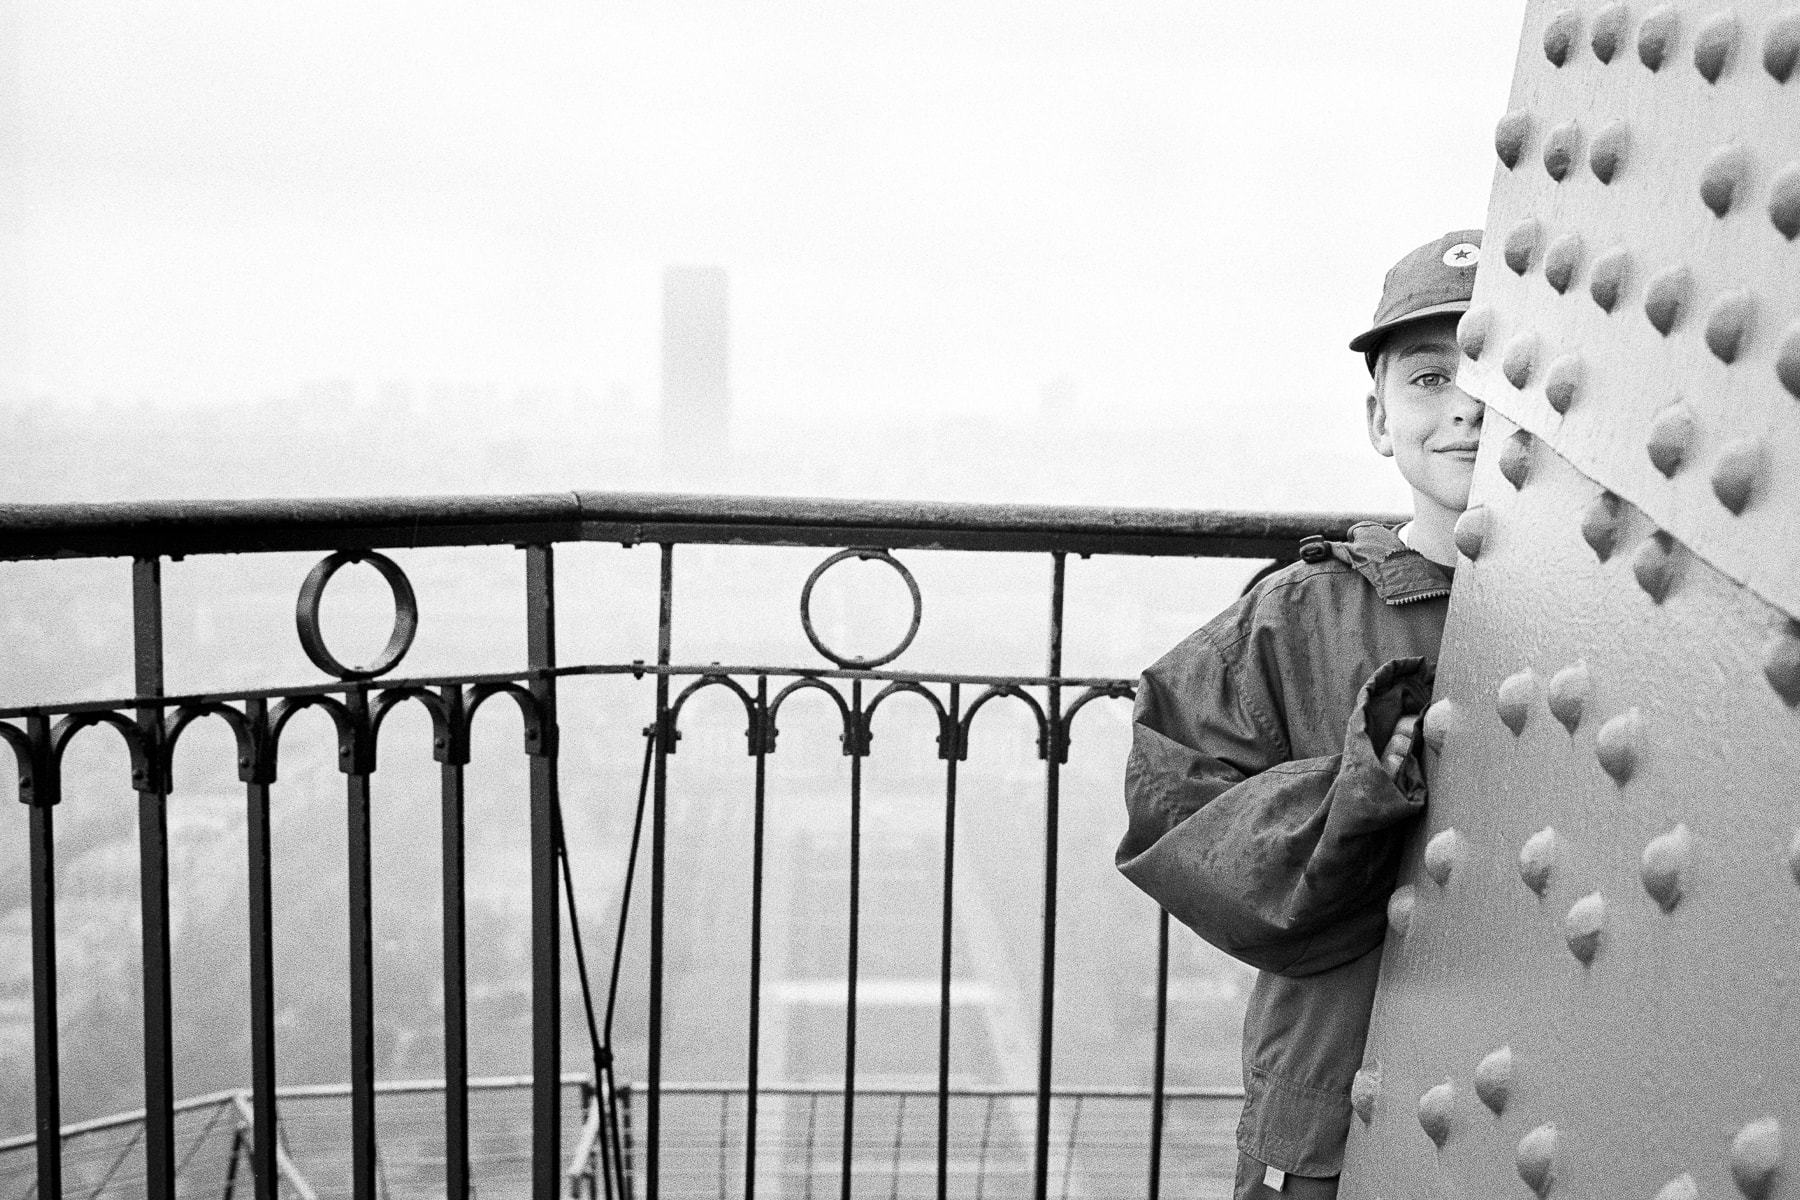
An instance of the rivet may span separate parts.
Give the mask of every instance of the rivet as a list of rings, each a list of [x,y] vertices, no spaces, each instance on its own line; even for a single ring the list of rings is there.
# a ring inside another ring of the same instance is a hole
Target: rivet
[[[1644,309],[1647,317],[1654,328],[1664,336],[1668,336],[1679,321],[1692,286],[1692,276],[1686,267],[1672,265],[1653,276],[1646,287]]]
[[[1501,684],[1498,690],[1496,709],[1503,722],[1515,735],[1519,735],[1527,722],[1531,706],[1536,697],[1538,686],[1536,676],[1528,669],[1509,676]]]
[[[1775,1173],[1780,1167],[1783,1155],[1781,1129],[1775,1117],[1764,1117],[1742,1127],[1734,1138],[1730,1149],[1730,1167],[1733,1178],[1740,1191],[1751,1200],[1761,1200],[1769,1194]]]
[[[1435,1145],[1441,1148],[1449,1138],[1455,1099],[1454,1083],[1447,1078],[1443,1083],[1436,1085],[1425,1092],[1419,1101],[1418,1116],[1420,1126]]]
[[[1528,431],[1521,429],[1511,434],[1502,446],[1497,465],[1501,474],[1515,489],[1522,488],[1530,473],[1533,438]]]
[[[1534,218],[1526,218],[1518,223],[1509,231],[1504,244],[1503,257],[1508,267],[1521,276],[1527,273],[1533,264],[1542,235],[1542,224]]]
[[[1446,829],[1431,837],[1424,851],[1423,864],[1426,874],[1440,887],[1446,887],[1461,851],[1460,837],[1454,829]]]
[[[1784,618],[1772,630],[1764,646],[1764,674],[1771,687],[1791,706],[1800,706],[1800,621]]]
[[[1755,439],[1738,439],[1727,444],[1722,448],[1711,477],[1711,484],[1715,496],[1723,506],[1735,515],[1742,513],[1752,500],[1765,467],[1765,454],[1761,443]]]
[[[1580,21],[1578,14],[1569,9],[1562,9],[1554,15],[1545,30],[1543,37],[1543,47],[1546,58],[1556,67],[1561,68],[1566,64],[1572,47],[1579,35]]]
[[[1566,292],[1579,265],[1582,251],[1582,241],[1578,235],[1569,234],[1554,240],[1546,252],[1544,270],[1546,280],[1559,295]]]
[[[1395,935],[1403,937],[1407,934],[1416,902],[1414,885],[1400,885],[1390,896],[1387,907],[1387,916],[1390,929]]]
[[[1492,526],[1492,512],[1484,505],[1478,505],[1464,511],[1456,520],[1453,530],[1453,540],[1459,552],[1471,560],[1479,559],[1484,545]]]
[[[1713,16],[1701,27],[1696,36],[1693,58],[1696,68],[1709,83],[1716,83],[1725,70],[1738,39],[1738,27],[1735,15],[1727,11]]]
[[[1378,1064],[1367,1064],[1360,1068],[1353,1078],[1350,1095],[1353,1109],[1357,1116],[1366,1124],[1371,1123],[1375,1104],[1379,1094],[1381,1082],[1381,1072]]]
[[[1654,1200],[1698,1200],[1699,1195],[1697,1187],[1691,1175],[1683,1174],[1667,1182],[1656,1194]]]
[[[1620,498],[1610,492],[1603,492],[1584,508],[1581,524],[1582,536],[1601,562],[1608,561],[1617,544]]]
[[[1800,57],[1800,11],[1791,11],[1776,18],[1770,25],[1764,44],[1763,64],[1768,73],[1780,83],[1786,83]]]
[[[1485,348],[1493,325],[1493,311],[1485,305],[1469,309],[1459,320],[1457,330],[1457,341],[1463,354],[1473,360],[1479,360]]]
[[[1659,70],[1677,33],[1678,15],[1672,5],[1662,5],[1647,15],[1639,27],[1637,46],[1640,61],[1653,72]]]
[[[1513,1069],[1513,1056],[1509,1046],[1502,1046],[1482,1059],[1475,1072],[1474,1085],[1477,1096],[1496,1115],[1503,1114],[1509,1098]]]
[[[1572,735],[1580,724],[1586,700],[1591,691],[1590,674],[1585,661],[1579,661],[1556,672],[1549,684],[1547,702],[1552,714]]]
[[[1666,477],[1672,477],[1680,468],[1690,452],[1694,435],[1694,423],[1690,412],[1682,402],[1676,401],[1663,408],[1653,419],[1649,438],[1646,445],[1647,454],[1655,468]]]
[[[1605,921],[1605,902],[1600,893],[1596,892],[1577,900],[1567,913],[1564,922],[1565,937],[1571,953],[1584,964],[1590,964],[1598,950]]]
[[[1590,45],[1597,59],[1603,63],[1610,63],[1616,52],[1625,32],[1629,17],[1628,11],[1623,3],[1608,3],[1596,13],[1591,26]]]
[[[1675,570],[1674,540],[1671,534],[1658,530],[1645,540],[1633,557],[1633,573],[1642,590],[1656,603],[1660,604],[1668,594],[1673,583]]]
[[[1454,716],[1454,709],[1448,697],[1440,697],[1427,707],[1423,720],[1423,733],[1426,743],[1434,752],[1442,753]]]
[[[1622,293],[1630,267],[1630,256],[1622,249],[1614,249],[1606,252],[1596,259],[1590,277],[1589,292],[1596,305],[1609,314],[1615,310]]]
[[[1502,359],[1502,373],[1515,388],[1523,389],[1529,383],[1536,353],[1536,340],[1531,334],[1521,334],[1508,343]]]
[[[1800,235],[1800,163],[1792,163],[1781,169],[1774,177],[1771,183],[1768,208],[1769,217],[1778,230],[1790,241]]]
[[[1598,131],[1590,145],[1588,159],[1590,170],[1601,183],[1610,184],[1625,161],[1629,144],[1628,128],[1622,120],[1614,120]]]
[[[1675,828],[1652,839],[1646,846],[1641,857],[1640,877],[1645,890],[1665,912],[1672,911],[1683,897],[1682,879],[1688,868],[1692,850],[1692,837],[1685,824],[1677,824]]]
[[[1699,194],[1708,208],[1719,218],[1727,215],[1749,170],[1750,160],[1748,151],[1743,146],[1730,145],[1716,148],[1709,156],[1703,168]]]
[[[1557,1136],[1556,1125],[1546,1123],[1530,1131],[1519,1142],[1516,1154],[1516,1166],[1520,1178],[1540,1197],[1547,1195],[1553,1184],[1554,1164]]]
[[[1531,125],[1531,115],[1522,109],[1506,114],[1497,124],[1495,132],[1495,147],[1498,157],[1506,168],[1513,169],[1522,156],[1524,145],[1529,136]]]
[[[1603,562],[1613,557],[1613,551],[1618,543],[1618,498],[1609,491],[1604,491],[1591,500],[1580,516],[1580,534],[1597,559]]]
[[[1520,877],[1527,887],[1541,898],[1544,894],[1554,869],[1558,846],[1557,835],[1552,827],[1546,827],[1528,838],[1521,850],[1519,862]]]
[[[1595,754],[1602,768],[1619,784],[1627,783],[1635,772],[1638,764],[1642,734],[1642,717],[1635,708],[1606,721],[1596,735]]]
[[[1544,384],[1545,399],[1555,412],[1565,415],[1573,404],[1584,374],[1581,360],[1575,355],[1565,354],[1552,361],[1546,372]]]
[[[1542,156],[1544,168],[1553,181],[1560,182],[1565,178],[1576,156],[1580,139],[1580,131],[1576,123],[1571,121],[1554,126],[1546,136]]]
[[[1705,332],[1706,342],[1713,355],[1728,365],[1737,359],[1753,314],[1754,302],[1748,291],[1734,290],[1722,294],[1714,303],[1708,315]]]
[[[1800,322],[1789,328],[1784,335],[1776,353],[1776,373],[1783,385],[1796,399],[1800,399]]]
[[[241,769],[248,769],[253,762],[249,756],[240,756],[238,760],[238,767]]]

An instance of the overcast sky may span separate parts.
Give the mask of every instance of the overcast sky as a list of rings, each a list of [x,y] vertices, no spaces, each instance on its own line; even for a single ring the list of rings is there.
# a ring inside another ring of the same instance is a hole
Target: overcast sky
[[[1418,242],[1482,220],[1493,169],[1491,128],[1504,109],[1523,3],[1367,0],[1361,4],[944,0],[897,4],[774,2],[267,4],[17,1],[6,6],[16,91],[6,100],[7,259],[4,384],[29,396],[224,403],[280,394],[310,379],[461,381],[631,388],[643,405],[655,401],[660,270],[666,263],[718,263],[731,276],[735,401],[738,411],[1013,414],[1032,410],[1055,379],[1080,419],[1149,420],[1176,413],[1279,425],[1359,394],[1367,376],[1343,344],[1370,315],[1385,267]]]

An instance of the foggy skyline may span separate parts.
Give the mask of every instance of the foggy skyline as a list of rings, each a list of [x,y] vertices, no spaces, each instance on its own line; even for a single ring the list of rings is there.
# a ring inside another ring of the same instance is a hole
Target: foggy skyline
[[[837,414],[863,420],[1029,411],[1054,383],[1073,419],[1141,423],[1200,414],[1274,436],[1296,421],[1339,421],[1367,379],[1342,342],[1367,318],[1387,262],[1421,239],[1481,220],[1517,29],[1517,4],[1467,8],[1392,0],[1375,6],[985,5],[842,10],[826,6],[596,5],[247,11],[229,5],[24,7],[9,18],[16,84],[4,206],[19,274],[3,299],[9,394],[69,401],[241,404],[337,377],[373,392],[389,379],[656,391],[658,278],[668,263],[711,262],[732,273],[734,408],[743,413]]]

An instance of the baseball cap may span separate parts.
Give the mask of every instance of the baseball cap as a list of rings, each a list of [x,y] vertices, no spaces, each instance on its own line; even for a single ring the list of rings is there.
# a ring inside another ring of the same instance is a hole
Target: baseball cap
[[[1480,257],[1481,229],[1453,231],[1408,253],[1388,271],[1371,327],[1350,341],[1349,349],[1364,353],[1372,372],[1382,340],[1396,327],[1434,315],[1466,312],[1469,306]]]

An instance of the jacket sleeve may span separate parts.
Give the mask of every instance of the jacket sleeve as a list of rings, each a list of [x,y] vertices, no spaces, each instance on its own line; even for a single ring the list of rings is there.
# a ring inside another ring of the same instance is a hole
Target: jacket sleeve
[[[1380,766],[1378,753],[1402,712],[1419,711],[1428,699],[1431,673],[1423,658],[1396,659],[1384,665],[1363,685],[1348,723],[1343,753],[1283,762],[1285,743],[1251,688],[1248,695],[1208,643],[1177,672],[1154,666],[1140,684],[1126,781],[1129,827],[1116,859],[1123,874],[1210,943],[1257,968],[1293,977],[1314,974],[1353,960],[1380,944],[1406,826],[1425,806],[1419,773],[1405,770],[1398,785]]]

